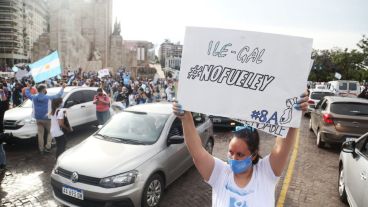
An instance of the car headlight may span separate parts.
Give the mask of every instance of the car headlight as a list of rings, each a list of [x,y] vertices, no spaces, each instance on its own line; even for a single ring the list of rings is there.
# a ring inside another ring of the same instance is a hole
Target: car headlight
[[[57,161],[53,169],[54,174],[58,174],[59,173],[58,170],[58,163],[59,165],[58,161]]]
[[[26,118],[28,119],[24,119],[17,122],[19,123],[16,124],[20,125],[31,124],[35,124],[36,123],[36,119],[32,118]]]
[[[104,178],[100,180],[100,186],[104,187],[105,188],[112,188],[119,187],[127,185],[134,183],[137,177],[138,173],[138,171],[134,170],[128,172],[112,176]]]

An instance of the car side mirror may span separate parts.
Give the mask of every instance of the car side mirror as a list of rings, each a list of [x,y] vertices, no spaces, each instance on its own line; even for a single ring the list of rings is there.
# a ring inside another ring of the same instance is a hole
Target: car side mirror
[[[67,102],[66,100],[65,107],[65,108],[69,108],[75,104],[73,100],[68,100]]]
[[[180,144],[184,143],[184,137],[182,136],[175,135],[170,137],[169,137],[167,142],[167,146],[169,146],[173,144]]]
[[[354,157],[355,151],[355,141],[345,141],[342,145],[342,151],[348,153],[352,153]]]

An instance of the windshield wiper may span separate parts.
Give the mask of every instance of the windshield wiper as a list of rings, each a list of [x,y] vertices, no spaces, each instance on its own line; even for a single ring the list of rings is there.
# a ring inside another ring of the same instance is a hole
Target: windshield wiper
[[[126,110],[123,112],[129,112],[130,113],[143,115],[147,115],[147,112],[133,111]]]
[[[121,142],[132,144],[146,145],[147,143],[142,141],[130,139],[126,139],[118,138],[122,141]]]
[[[105,140],[117,142],[121,142],[121,139],[112,137],[105,135],[99,134],[101,133],[97,133],[93,136],[98,136],[103,138]]]

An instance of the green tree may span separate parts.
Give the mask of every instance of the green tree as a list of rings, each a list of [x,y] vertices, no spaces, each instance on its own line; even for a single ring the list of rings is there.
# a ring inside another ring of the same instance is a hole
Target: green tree
[[[331,54],[331,58],[336,67],[337,71],[341,72],[342,78],[342,79],[351,80],[356,80],[363,81],[358,77],[357,73],[364,68],[362,64],[365,58],[365,55],[361,52],[355,49],[349,52],[347,48],[343,50],[339,49],[336,49],[332,50]]]
[[[357,46],[361,49],[364,54],[368,55],[368,37],[367,37],[364,35],[363,34],[362,40],[360,40],[357,44]]]

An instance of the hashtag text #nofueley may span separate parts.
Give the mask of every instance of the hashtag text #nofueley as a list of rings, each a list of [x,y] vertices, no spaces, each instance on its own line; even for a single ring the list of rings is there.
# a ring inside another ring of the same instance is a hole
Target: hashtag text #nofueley
[[[190,79],[194,79],[198,78],[201,81],[208,81],[220,83],[225,83],[230,86],[235,86],[242,87],[248,89],[255,90],[264,91],[267,87],[275,78],[274,76],[264,74],[256,73],[244,70],[235,69],[235,68],[224,67],[220,65],[215,66],[213,65],[197,65],[193,67],[189,71],[187,78]]]

